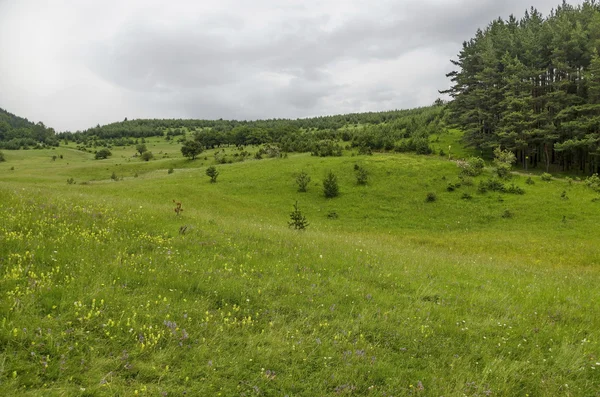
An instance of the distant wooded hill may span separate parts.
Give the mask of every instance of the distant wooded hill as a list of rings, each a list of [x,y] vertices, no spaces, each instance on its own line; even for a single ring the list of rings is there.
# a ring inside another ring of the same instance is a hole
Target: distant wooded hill
[[[527,160],[534,165],[541,161],[547,168],[552,164],[559,164],[563,170],[576,169],[589,173],[600,172],[600,5],[596,0],[587,0],[576,8],[564,2],[545,19],[534,7],[520,20],[511,15],[508,20],[496,19],[484,30],[477,30],[475,37],[465,42],[457,60],[453,61],[458,69],[448,74],[454,85],[446,92],[454,98],[450,104],[453,120],[465,133],[464,138],[468,144],[480,148],[501,146],[515,152],[524,166]]]
[[[48,128],[41,122],[34,124],[25,118],[19,117],[5,110],[0,108],[0,148],[7,149],[16,149],[33,147],[54,146],[58,146],[58,141],[55,132],[52,128]]]
[[[369,150],[386,150],[409,151],[425,154],[432,153],[428,139],[431,134],[445,130],[444,119],[446,107],[440,100],[433,106],[407,110],[361,113],[291,120],[287,119],[277,119],[250,121],[220,120],[153,119],[139,120],[129,120],[96,127],[78,133],[64,132],[56,136],[62,140],[67,140],[94,147],[100,144],[116,145],[131,144],[131,138],[141,138],[157,136],[172,139],[180,135],[179,141],[185,139],[184,135],[191,132],[195,141],[199,142],[203,148],[212,148],[224,145],[242,145],[276,144],[282,151],[289,152],[340,153],[340,148],[336,141],[352,142],[353,146]]]

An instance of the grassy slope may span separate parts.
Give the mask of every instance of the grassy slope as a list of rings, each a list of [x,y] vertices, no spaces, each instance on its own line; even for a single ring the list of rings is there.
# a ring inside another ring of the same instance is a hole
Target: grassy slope
[[[600,338],[599,279],[598,202],[591,202],[595,195],[583,186],[557,181],[526,186],[524,177],[515,175],[514,182],[528,191],[525,196],[478,194],[474,186],[447,193],[446,182],[457,180],[458,168],[445,158],[402,155],[383,155],[321,159],[305,155],[221,165],[218,183],[211,185],[203,172],[213,154],[193,162],[179,158],[178,146],[160,142],[148,145],[155,154],[168,152],[169,158],[144,163],[132,158],[134,148],[116,149],[111,160],[95,161],[90,154],[62,147],[57,150],[9,152],[0,177],[0,234],[2,311],[0,385],[12,395],[128,395],[133,393],[207,395],[416,395],[594,395],[599,385]],[[331,200],[322,198],[319,184],[328,169],[339,176],[341,196]],[[311,224],[306,233],[287,229],[288,215],[296,199]],[[359,163],[371,172],[371,182],[364,187],[354,185],[353,165]],[[294,175],[304,169],[313,178],[308,193],[296,193]],[[183,216],[174,215],[172,199],[183,202]],[[437,202],[425,203],[426,193],[436,192]],[[109,180],[112,171],[126,179],[116,182]],[[500,217],[507,208],[515,215],[510,220]],[[66,185],[67,177],[88,184]],[[333,221],[326,216],[333,210],[340,216]],[[474,199],[460,199],[468,191]],[[52,161],[54,153],[65,158]]]

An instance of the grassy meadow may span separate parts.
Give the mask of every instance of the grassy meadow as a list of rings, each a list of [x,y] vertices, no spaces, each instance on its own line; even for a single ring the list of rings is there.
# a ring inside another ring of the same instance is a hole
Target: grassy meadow
[[[3,151],[7,161],[0,164],[0,392],[9,396],[405,396],[600,396],[600,196],[577,180],[555,179],[543,182],[538,175],[515,174],[509,182],[525,190],[525,195],[478,191],[479,181],[489,179],[491,170],[450,192],[447,184],[459,182],[459,167],[445,155],[376,154],[362,157],[346,151],[343,156],[322,158],[296,153],[283,158],[237,161],[235,148],[206,151],[193,161],[181,157],[179,144],[151,138],[147,144],[156,159],[146,162],[135,156],[135,146],[113,148],[110,159],[94,160],[94,154],[77,150],[73,143],[50,150]],[[338,176],[340,197],[324,199],[321,183],[329,170]],[[454,156],[470,156],[451,133],[434,143]],[[311,225],[302,232],[287,227],[295,201]],[[216,165],[221,175],[211,184],[204,170],[215,163],[215,152],[233,162]],[[306,193],[298,193],[295,178],[303,170],[312,178]],[[355,164],[369,170],[369,183],[363,186],[356,184]],[[176,214],[174,201],[182,203],[183,212]],[[425,201],[429,192],[435,194],[435,201]]]

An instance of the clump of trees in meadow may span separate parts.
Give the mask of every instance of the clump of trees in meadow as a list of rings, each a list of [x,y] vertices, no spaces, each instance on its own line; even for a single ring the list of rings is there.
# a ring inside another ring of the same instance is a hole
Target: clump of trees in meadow
[[[465,132],[464,139],[468,144],[481,149],[499,147],[515,152],[517,162],[525,168],[541,163],[548,172],[552,163],[564,170],[577,170],[590,174],[600,171],[600,6],[597,1],[587,0],[575,7],[564,2],[545,18],[534,7],[520,19],[510,15],[509,20],[496,19],[483,30],[478,30],[473,38],[465,42],[456,60],[451,61],[458,69],[448,74],[453,84],[446,92],[454,98],[449,106],[452,116],[451,120]]]

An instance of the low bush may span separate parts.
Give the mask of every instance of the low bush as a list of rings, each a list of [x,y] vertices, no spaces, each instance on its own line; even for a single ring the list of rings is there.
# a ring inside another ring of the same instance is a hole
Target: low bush
[[[508,187],[504,188],[506,193],[522,195],[525,194],[525,190],[518,186],[513,183]]]
[[[104,148],[96,152],[95,157],[95,159],[99,160],[101,159],[105,159],[112,155],[112,154],[109,149]]]
[[[154,158],[153,153],[149,151],[146,151],[142,153],[141,158],[144,161],[149,161]]]
[[[596,173],[589,177],[584,180],[584,184],[595,191],[600,192],[600,178],[598,174]]]
[[[449,182],[447,185],[446,190],[450,192],[452,192],[461,187],[461,183],[457,182],[455,183]]]
[[[502,214],[501,217],[507,219],[513,218],[514,216],[513,212],[508,209],[505,209]]]
[[[206,171],[206,175],[210,177],[210,182],[212,183],[216,183],[217,178],[219,174],[219,172],[216,168],[215,166],[209,166]]]
[[[326,176],[323,182],[323,190],[325,198],[333,198],[339,196],[339,188],[336,175],[330,171]]]
[[[461,175],[469,176],[473,177],[481,175],[485,166],[484,160],[479,157],[471,157],[465,162],[460,162],[459,165],[462,169],[461,171]]]
[[[480,183],[478,189],[479,192],[484,193],[488,191],[500,192],[504,192],[506,188],[504,184],[499,180],[495,178],[491,178],[483,182],[482,180]]]
[[[366,185],[368,182],[369,175],[367,170],[363,167],[359,165],[357,169],[355,165],[356,176],[356,180],[358,185]]]
[[[298,186],[298,192],[307,192],[307,188],[311,180],[310,176],[305,172],[303,170],[296,178],[296,182]]]

